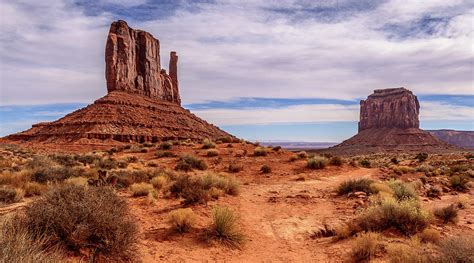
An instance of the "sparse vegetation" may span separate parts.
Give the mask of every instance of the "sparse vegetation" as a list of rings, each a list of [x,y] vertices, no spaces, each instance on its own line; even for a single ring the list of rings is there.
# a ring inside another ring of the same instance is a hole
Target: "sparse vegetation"
[[[304,159],[308,157],[308,155],[305,151],[301,151],[297,153],[296,152],[296,156],[300,159]]]
[[[254,156],[266,156],[268,153],[268,149],[264,147],[259,146],[254,149]]]
[[[444,263],[456,262],[465,263],[470,262],[474,262],[474,237],[465,235],[466,236],[457,236],[448,238],[440,243],[440,248],[439,250],[441,254],[438,261]]]
[[[93,257],[100,254],[110,258],[133,258],[137,235],[137,227],[130,216],[126,202],[114,194],[112,190],[106,188],[86,187],[70,185],[57,187],[29,205],[25,212],[26,216],[25,223],[28,227],[29,233],[35,238],[47,238],[48,245],[59,245],[70,250],[79,252],[88,249]]]
[[[435,198],[440,196],[441,194],[441,190],[436,187],[432,186],[431,187],[427,189],[426,194],[427,197]]]
[[[371,167],[371,162],[369,160],[365,159],[361,160],[359,163],[362,167],[369,168]]]
[[[307,167],[311,169],[323,169],[327,166],[328,162],[327,158],[319,156],[315,156],[310,158],[307,160]]]
[[[456,190],[460,191],[464,191],[468,189],[468,185],[469,181],[470,181],[468,177],[464,175],[453,175],[449,180],[451,187],[452,187]]]
[[[355,262],[359,262],[368,261],[375,257],[377,251],[381,248],[380,243],[380,234],[371,232],[363,233],[358,235],[354,241],[352,246],[351,257]]]
[[[438,244],[441,239],[441,235],[440,234],[437,230],[429,228],[428,228],[419,233],[418,236],[422,242],[427,243],[429,243]]]
[[[21,189],[16,188],[9,186],[0,186],[0,204],[4,203],[5,204],[15,203],[21,201],[24,195],[24,191]]]
[[[173,230],[179,233],[181,233],[188,232],[196,222],[196,216],[192,210],[191,208],[183,208],[171,211],[168,215],[168,223]]]
[[[260,169],[260,172],[266,174],[267,174],[271,172],[271,167],[265,164],[266,165],[262,165]]]
[[[146,196],[153,191],[154,187],[152,184],[144,183],[135,183],[130,186],[130,191],[132,192],[132,196],[137,197],[142,196]]]
[[[422,250],[421,245],[419,239],[415,237],[410,239],[409,241],[403,244],[401,243],[392,243],[387,246],[388,257],[390,262],[397,263],[405,263],[409,262],[420,263],[427,263],[432,262],[430,257],[427,253]]]
[[[234,247],[238,247],[242,244],[244,240],[244,236],[240,229],[238,223],[239,219],[237,215],[229,208],[224,206],[215,206],[212,211],[212,215],[213,223],[209,232],[208,233],[208,238],[213,239],[219,241],[224,244]]]
[[[150,182],[156,190],[157,189],[161,189],[165,186],[167,185],[168,181],[167,177],[163,176],[154,176],[150,181]]]
[[[368,194],[373,193],[373,189],[370,185],[374,182],[372,180],[365,178],[358,178],[360,179],[355,179],[342,182],[338,187],[336,191],[337,191],[338,195],[342,195],[347,194],[353,192],[361,191],[366,193]]]
[[[434,215],[438,218],[442,220],[444,224],[450,223],[450,222],[455,224],[458,220],[458,208],[453,204],[443,207],[437,208],[434,211]]]
[[[342,166],[343,162],[343,159],[341,157],[335,156],[333,158],[332,156],[329,162],[330,165],[338,166]]]
[[[209,157],[214,157],[219,155],[219,151],[215,149],[211,149],[207,151],[206,156]]]
[[[191,169],[205,170],[207,169],[207,165],[204,161],[199,159],[194,156],[190,155],[183,155],[180,159],[176,165],[175,169],[177,170],[188,171],[193,170]]]
[[[155,155],[156,158],[166,158],[175,157],[177,156],[173,153],[169,151],[162,151],[160,150],[156,152]]]
[[[405,183],[399,180],[392,180],[388,181],[388,183],[389,187],[394,191],[394,196],[397,200],[401,201],[402,200],[413,199],[417,200],[418,196],[414,188],[411,184]]]
[[[202,149],[208,149],[215,148],[216,146],[214,142],[213,142],[209,139],[204,139],[202,143],[203,145],[202,144]]]
[[[227,167],[227,171],[231,173],[237,173],[243,170],[243,165],[240,164],[235,162],[230,163]]]
[[[160,143],[159,148],[161,150],[170,150],[172,148],[173,144],[171,142],[167,141]]]
[[[416,158],[419,162],[423,162],[428,158],[428,154],[426,153],[419,153],[415,156],[415,160]]]

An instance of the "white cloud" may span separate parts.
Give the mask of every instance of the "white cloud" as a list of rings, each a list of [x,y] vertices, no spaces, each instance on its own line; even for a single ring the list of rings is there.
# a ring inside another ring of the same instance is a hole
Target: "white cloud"
[[[226,0],[211,4],[202,4],[199,10],[180,9],[172,16],[150,21],[128,21],[131,26],[152,32],[161,41],[163,65],[167,65],[168,51],[177,50],[180,57],[180,73],[181,93],[185,104],[210,100],[227,100],[238,97],[306,98],[310,97],[350,99],[364,97],[377,88],[406,86],[418,94],[474,94],[472,83],[472,8],[463,1],[420,1],[408,4],[400,0],[390,0],[370,11],[350,14],[344,19],[327,23],[311,17],[305,20],[292,19],[289,15],[272,13],[265,8],[289,8],[300,7],[304,4],[311,8],[343,6],[351,1],[243,1]],[[1,104],[18,104],[72,102],[91,102],[106,92],[104,73],[104,49],[106,34],[113,15],[105,12],[95,16],[86,16],[80,8],[70,4],[69,0],[50,0],[33,2],[0,0],[2,23],[0,31],[1,49]],[[380,28],[386,23],[413,23],[429,14],[457,16],[430,37],[418,37],[390,41]],[[140,0],[124,1],[118,3],[125,6],[138,6],[144,2]]]
[[[466,106],[450,105],[445,103],[437,102],[426,102],[421,104],[420,113],[420,117],[421,121],[435,120],[439,121],[444,120],[457,120],[461,121],[474,122],[474,108]]]

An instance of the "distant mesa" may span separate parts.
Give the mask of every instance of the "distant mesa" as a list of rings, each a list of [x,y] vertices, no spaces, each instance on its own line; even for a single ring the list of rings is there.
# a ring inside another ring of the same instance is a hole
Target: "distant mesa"
[[[416,96],[410,91],[402,87],[402,88],[381,89],[375,90],[373,94],[369,95],[367,99],[360,102],[360,118],[358,126],[358,134],[336,146],[329,148],[329,151],[342,152],[348,154],[365,154],[381,152],[400,152],[415,151],[434,152],[455,150],[456,148],[438,139],[430,133],[420,129],[419,115],[420,105]]]
[[[426,130],[441,140],[450,144],[453,145],[463,148],[468,149],[474,149],[474,131],[463,131],[443,129],[441,130]]]
[[[150,33],[130,28],[125,21],[120,20],[112,23],[107,39],[105,55],[106,69],[106,81],[108,94],[86,107],[73,112],[56,121],[36,124],[28,130],[7,136],[3,140],[37,143],[54,143],[105,144],[121,142],[155,142],[168,139],[195,139],[229,137],[233,136],[194,115],[187,110],[181,107],[177,66],[178,57],[175,51],[170,53],[169,74],[161,68],[160,57],[160,43]]]

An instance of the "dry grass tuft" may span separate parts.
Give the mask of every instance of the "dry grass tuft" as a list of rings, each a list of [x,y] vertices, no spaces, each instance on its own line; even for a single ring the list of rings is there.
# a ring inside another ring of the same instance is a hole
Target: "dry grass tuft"
[[[449,238],[441,242],[439,250],[440,254],[441,254],[438,261],[443,263],[454,262],[474,262],[474,236],[469,236],[458,236]]]
[[[187,171],[191,171],[192,169],[205,170],[207,169],[207,165],[204,161],[199,159],[194,156],[190,155],[185,155],[180,158],[180,159],[176,165],[175,169],[178,170]]]
[[[21,189],[16,188],[9,186],[0,186],[0,204],[4,203],[5,204],[15,203],[21,201],[24,196],[24,191]]]
[[[434,215],[438,218],[442,220],[444,224],[451,223],[449,222],[456,224],[458,221],[458,208],[453,204],[452,204],[445,207],[436,208],[434,211]]]
[[[215,206],[212,211],[213,223],[209,232],[208,233],[208,238],[211,239],[216,240],[226,245],[233,247],[238,247],[242,245],[244,241],[244,236],[240,229],[238,225],[239,218],[230,208],[223,206]]]
[[[328,164],[328,159],[324,157],[317,156],[313,156],[315,157],[312,157],[307,160],[307,164],[306,166],[311,169],[324,169]]]
[[[354,179],[342,182],[338,187],[336,191],[337,191],[338,195],[342,195],[347,194],[353,192],[361,191],[366,193],[368,194],[373,193],[374,189],[370,186],[374,183],[371,179],[364,178],[360,178],[358,179]]]
[[[357,236],[352,246],[351,257],[356,262],[368,261],[374,258],[381,245],[380,242],[380,234],[371,232],[366,232],[368,233],[363,233]]]
[[[204,139],[202,143],[203,145],[202,144],[202,149],[208,149],[215,148],[216,146],[214,142],[213,142],[209,139]]]
[[[420,240],[416,238],[412,238],[405,244],[389,244],[387,247],[388,256],[391,263],[405,263],[409,262],[416,263],[428,263],[432,262],[431,258],[428,254],[423,251],[421,247]]]
[[[132,192],[132,196],[136,197],[141,196],[146,196],[153,191],[154,191],[154,187],[152,184],[146,183],[135,183],[130,186],[130,191]]]
[[[168,215],[168,219],[167,221],[173,230],[179,233],[181,233],[188,232],[196,222],[196,216],[192,210],[191,208],[181,208],[183,209],[179,209],[171,211]]]
[[[254,156],[266,156],[268,153],[268,149],[264,147],[259,146],[254,149]]]
[[[428,228],[419,233],[418,236],[422,242],[427,243],[429,243],[438,244],[441,239],[441,235],[440,234],[437,230]]]

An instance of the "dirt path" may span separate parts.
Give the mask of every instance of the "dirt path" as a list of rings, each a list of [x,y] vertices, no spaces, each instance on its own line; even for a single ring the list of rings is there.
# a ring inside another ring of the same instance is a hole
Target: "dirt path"
[[[241,250],[234,250],[217,245],[210,245],[199,241],[199,234],[210,222],[210,211],[212,204],[207,207],[198,207],[194,209],[200,218],[197,228],[194,232],[180,236],[169,235],[163,222],[166,215],[155,206],[152,210],[144,204],[145,200],[135,200],[132,205],[133,213],[139,218],[145,234],[145,238],[140,247],[145,262],[161,261],[203,261],[208,260],[246,262],[293,262],[305,261],[328,262],[343,261],[349,249],[347,242],[343,241],[336,244],[332,243],[329,238],[315,239],[310,238],[311,233],[325,224],[334,225],[351,217],[353,213],[352,204],[345,199],[339,198],[334,195],[334,188],[341,182],[350,178],[371,177],[376,173],[377,169],[356,169],[349,171],[343,171],[339,173],[325,174],[315,179],[303,181],[288,180],[282,179],[274,183],[256,184],[243,185],[241,193],[238,197],[229,197],[223,198],[217,203],[229,205],[240,214],[243,229],[247,237],[247,241]],[[169,207],[164,204],[160,207]]]

